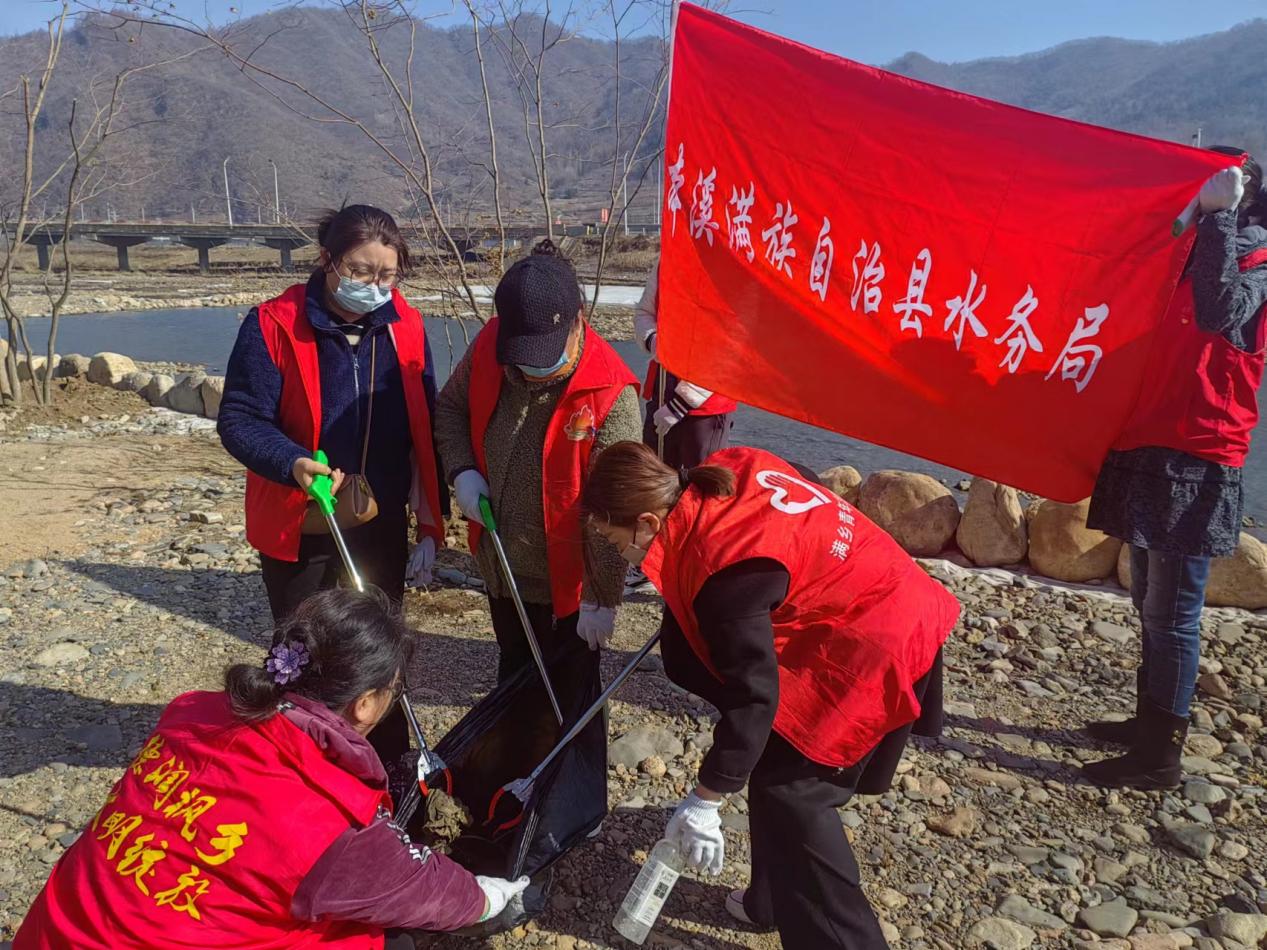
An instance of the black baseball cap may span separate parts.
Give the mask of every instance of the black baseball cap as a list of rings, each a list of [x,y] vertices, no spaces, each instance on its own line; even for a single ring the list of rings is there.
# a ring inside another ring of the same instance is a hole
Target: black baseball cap
[[[582,304],[581,293],[574,270],[566,260],[553,255],[533,254],[516,262],[505,272],[494,293],[494,303],[499,322],[496,352],[499,363],[506,365],[516,364],[533,367],[548,367],[554,365],[563,353],[569,335]]]

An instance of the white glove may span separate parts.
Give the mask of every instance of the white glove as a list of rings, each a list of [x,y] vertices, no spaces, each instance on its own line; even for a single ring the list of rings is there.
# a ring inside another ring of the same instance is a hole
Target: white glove
[[[597,650],[607,646],[613,633],[616,612],[615,608],[603,607],[590,603],[582,603],[578,620],[577,631],[578,636],[585,641],[591,650]]]
[[[433,581],[433,569],[436,551],[436,544],[434,538],[427,536],[415,545],[410,555],[406,570],[406,582],[408,586],[415,587],[429,586]]]
[[[1203,213],[1211,213],[1238,208],[1244,194],[1244,176],[1240,167],[1230,167],[1215,173],[1201,187],[1198,198],[1200,209]]]
[[[454,486],[457,504],[462,513],[470,520],[482,525],[482,518],[479,508],[480,497],[491,497],[490,489],[486,480],[479,472],[473,469],[468,469],[457,476],[454,482]]]
[[[719,813],[721,802],[707,801],[693,792],[676,810],[666,828],[665,838],[677,844],[687,865],[695,870],[708,872],[717,877],[723,869],[725,848]]]
[[[652,360],[656,360],[657,356],[657,347],[658,333],[654,330],[646,336],[643,342],[644,348],[650,355]]]
[[[477,876],[476,881],[487,899],[488,907],[484,915],[480,918],[480,922],[488,920],[497,916],[503,911],[510,900],[524,891],[530,883],[529,876],[524,876],[515,881],[491,877]]]
[[[688,414],[685,406],[677,403],[674,398],[670,398],[653,414],[653,423],[658,436],[664,436]]]

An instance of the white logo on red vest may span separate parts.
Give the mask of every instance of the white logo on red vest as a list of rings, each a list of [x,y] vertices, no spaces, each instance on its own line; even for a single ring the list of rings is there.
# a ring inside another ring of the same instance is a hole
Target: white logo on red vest
[[[593,411],[587,404],[572,414],[564,427],[567,438],[572,441],[581,441],[592,440],[596,436]]]
[[[775,509],[791,515],[803,514],[817,507],[831,503],[834,498],[824,490],[785,473],[770,470],[763,470],[757,474],[756,481],[762,487],[771,491],[770,504]]]

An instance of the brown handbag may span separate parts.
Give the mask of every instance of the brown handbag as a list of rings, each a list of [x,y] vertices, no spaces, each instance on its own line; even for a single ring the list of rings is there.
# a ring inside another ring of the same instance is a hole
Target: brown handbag
[[[360,465],[360,474],[346,476],[337,494],[337,503],[334,510],[335,520],[341,530],[346,530],[360,526],[374,519],[378,513],[377,502],[365,474],[372,422],[376,374],[376,336],[371,336],[370,395]],[[315,502],[310,501],[307,505],[301,531],[305,534],[328,534],[330,530],[327,520]]]

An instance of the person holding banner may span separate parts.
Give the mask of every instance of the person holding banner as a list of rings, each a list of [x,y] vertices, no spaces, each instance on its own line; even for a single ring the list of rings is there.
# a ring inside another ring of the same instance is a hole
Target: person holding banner
[[[665,464],[643,443],[615,444],[600,455],[583,490],[583,506],[590,523],[651,579],[666,601],[660,648],[669,679],[715,705],[722,714],[693,792],[674,814],[665,833],[694,868],[720,874],[725,858],[719,813],[724,797],[748,786],[753,875],[749,888],[731,893],[726,908],[741,922],[777,928],[786,950],[885,948],[880,926],[861,889],[859,870],[836,811],[854,795],[885,792],[914,723],[922,734],[938,734],[941,714],[941,647],[959,617],[959,604],[881,529],[798,467],[762,450],[735,447],[713,454],[703,466],[679,470]]]
[[[664,460],[670,465],[691,467],[702,463],[705,458],[727,445],[732,424],[731,417],[737,406],[734,401],[668,373],[657,360],[658,303],[658,259],[647,278],[642,295],[635,309],[635,337],[651,357],[641,394],[646,402],[643,440],[647,445],[658,448],[662,443]],[[641,592],[651,586],[638,568],[631,568],[628,575],[626,593]]]
[[[664,441],[664,459],[668,465],[690,467],[701,464],[705,458],[727,445],[732,424],[731,415],[737,407],[733,400],[669,374],[657,361],[658,295],[658,261],[647,277],[642,295],[635,309],[635,337],[651,357],[642,393],[646,403],[644,443],[655,448],[662,437]],[[661,405],[660,376],[664,376],[664,399]]]
[[[1249,223],[1262,186],[1262,170],[1251,157],[1243,165],[1218,172],[1205,183],[1199,194],[1200,215],[1193,254],[1156,335],[1148,378],[1159,384],[1141,394],[1134,413],[1103,464],[1091,499],[1088,525],[1130,544],[1132,600],[1140,614],[1143,634],[1142,661],[1137,673],[1135,715],[1127,720],[1093,722],[1086,729],[1093,737],[1129,747],[1125,755],[1086,765],[1083,773],[1098,786],[1147,788],[1175,788],[1181,780],[1180,763],[1198,671],[1200,623],[1211,559],[1232,554],[1238,543],[1244,505],[1242,470],[1258,415],[1257,390],[1262,379],[1267,338],[1267,229]],[[1236,147],[1215,149],[1238,158],[1245,153]]]
[[[595,652],[610,639],[623,590],[624,562],[605,540],[585,531],[579,513],[579,496],[593,450],[638,436],[640,422],[634,377],[616,352],[585,320],[580,287],[573,267],[548,240],[506,270],[493,295],[497,316],[480,331],[439,396],[436,417],[437,438],[460,509],[470,521],[470,546],[487,586],[494,630],[500,650],[499,682],[533,660],[524,630],[489,536],[481,527],[480,497],[489,498],[509,562],[538,641],[546,654],[564,638],[579,635]],[[590,672],[598,677],[598,652],[593,653]]]

